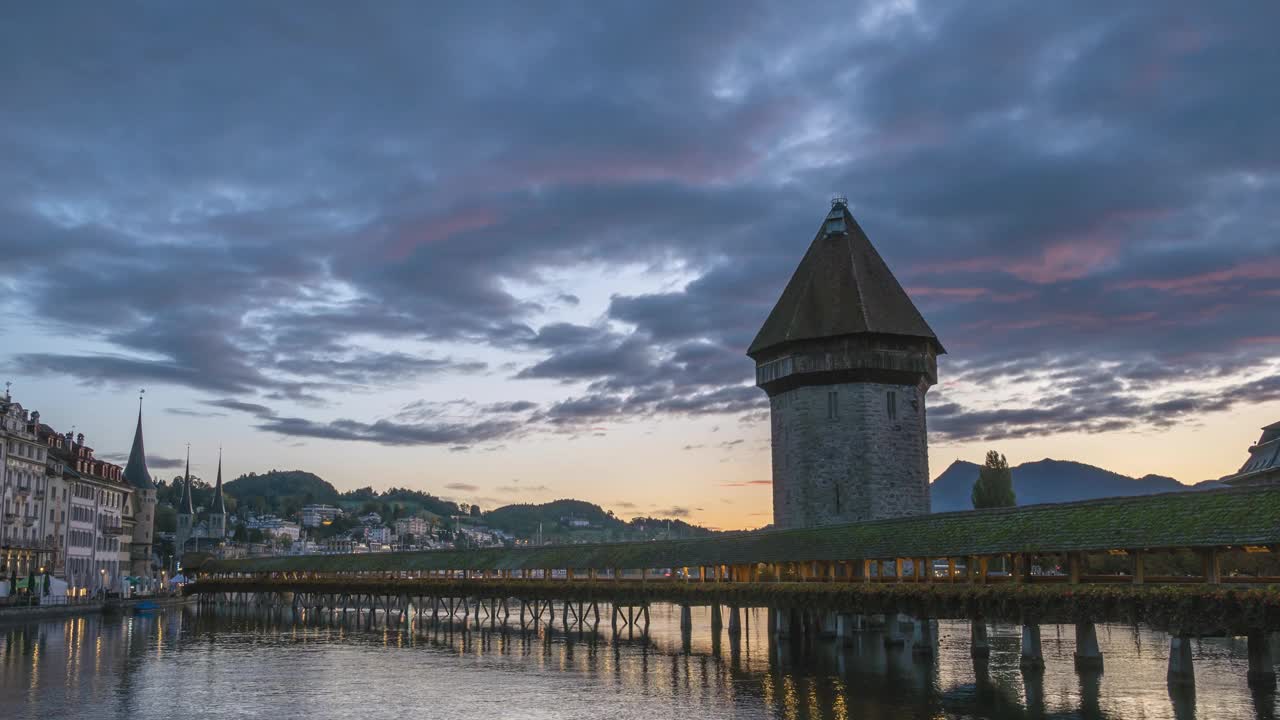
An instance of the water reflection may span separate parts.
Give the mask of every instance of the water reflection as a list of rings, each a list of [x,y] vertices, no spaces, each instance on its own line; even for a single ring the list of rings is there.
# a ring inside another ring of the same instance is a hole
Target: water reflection
[[[935,653],[921,656],[907,646],[887,646],[879,631],[857,632],[847,644],[802,636],[780,641],[769,636],[764,610],[743,610],[739,632],[712,631],[709,610],[693,608],[691,633],[681,632],[679,608],[653,606],[648,634],[630,628],[615,636],[607,622],[564,625],[559,605],[555,621],[490,630],[488,621],[433,623],[410,616],[401,621],[355,613],[190,607],[146,617],[84,618],[0,628],[0,717],[125,719],[245,716],[331,718],[420,716],[426,707],[432,716],[460,718],[525,717],[651,718],[684,715],[715,718],[1087,718],[1275,718],[1275,695],[1251,693],[1245,679],[1247,654],[1243,640],[1203,640],[1195,647],[1197,691],[1170,691],[1165,681],[1168,638],[1161,634],[1115,626],[1097,628],[1107,672],[1076,673],[1070,629],[1042,628],[1046,669],[1026,672],[1018,667],[1018,627],[992,627],[990,659],[969,658],[969,628],[962,623],[940,623]]]

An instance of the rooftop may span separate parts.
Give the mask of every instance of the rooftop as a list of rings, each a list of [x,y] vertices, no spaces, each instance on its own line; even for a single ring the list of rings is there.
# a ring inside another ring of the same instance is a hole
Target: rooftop
[[[945,352],[934,333],[873,246],[842,200],[834,201],[831,209],[792,277],[747,352],[751,356],[784,343],[861,334],[906,336],[931,340],[939,353]]]

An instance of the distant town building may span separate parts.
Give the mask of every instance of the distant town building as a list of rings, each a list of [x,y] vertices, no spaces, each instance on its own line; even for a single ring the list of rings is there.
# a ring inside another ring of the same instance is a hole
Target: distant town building
[[[299,524],[287,521],[273,515],[261,515],[250,519],[245,523],[245,527],[250,530],[258,530],[266,536],[277,538],[289,538],[296,541],[300,538],[302,528]]]
[[[1247,486],[1280,484],[1280,421],[1262,428],[1262,436],[1249,450],[1249,457],[1237,473],[1222,479],[1223,482],[1233,486]]]
[[[304,506],[301,510],[301,523],[303,527],[315,528],[330,523],[343,515],[343,511],[339,508],[322,504],[313,504]]]
[[[415,538],[422,538],[428,534],[430,530],[429,523],[422,517],[412,517],[399,519],[395,521],[395,536],[402,538],[412,535]]]
[[[364,527],[364,536],[367,543],[374,544],[386,544],[391,541],[392,533],[391,529],[385,526],[377,525],[373,525]]]
[[[383,521],[381,515],[375,512],[371,512],[359,517],[358,520],[362,525],[380,525]]]
[[[946,351],[851,214],[844,199],[837,198],[801,262],[746,353],[756,362],[756,383],[770,397],[774,524],[781,529],[930,513],[925,410],[925,393],[937,380],[937,356]]]

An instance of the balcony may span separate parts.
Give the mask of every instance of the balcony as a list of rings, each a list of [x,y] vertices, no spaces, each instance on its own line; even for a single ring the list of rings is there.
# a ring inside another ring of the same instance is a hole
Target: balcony
[[[31,493],[31,485],[24,485],[18,484],[15,489],[16,494],[20,496],[25,496]]]
[[[37,500],[44,500],[46,496],[46,491],[42,489],[35,491],[33,497]]]
[[[38,515],[24,515],[23,518],[23,523],[25,527],[30,527],[35,524],[39,517]]]
[[[18,513],[11,511],[6,511],[3,515],[5,524],[12,524],[16,522],[18,517]]]

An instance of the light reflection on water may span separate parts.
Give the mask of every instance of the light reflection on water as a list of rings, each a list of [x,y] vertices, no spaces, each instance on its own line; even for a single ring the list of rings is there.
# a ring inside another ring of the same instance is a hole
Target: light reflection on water
[[[909,648],[886,648],[878,632],[858,633],[848,649],[830,641],[776,643],[768,637],[764,610],[744,611],[742,641],[733,643],[724,629],[713,638],[707,608],[693,609],[694,632],[686,645],[682,640],[676,606],[654,605],[650,636],[613,639],[605,608],[598,633],[562,630],[558,609],[555,630],[492,632],[417,625],[411,629],[338,622],[314,616],[296,619],[246,610],[172,609],[151,617],[87,617],[0,628],[0,718],[170,720],[174,718],[452,718],[784,718],[862,719],[881,718],[1200,718],[1204,720],[1275,717],[1275,697],[1251,694],[1246,681],[1247,658],[1244,640],[1203,640],[1195,650],[1197,689],[1193,697],[1171,697],[1165,681],[1168,638],[1162,634],[1120,626],[1098,626],[1107,669],[1102,676],[1075,673],[1071,627],[1041,629],[1047,670],[1026,676],[1018,668],[1019,638],[1017,626],[993,626],[990,661],[978,666],[970,659],[966,624],[941,622],[937,659],[914,658]]]

